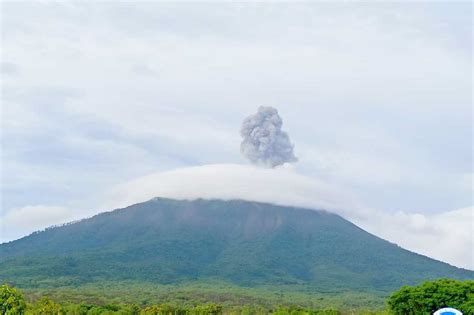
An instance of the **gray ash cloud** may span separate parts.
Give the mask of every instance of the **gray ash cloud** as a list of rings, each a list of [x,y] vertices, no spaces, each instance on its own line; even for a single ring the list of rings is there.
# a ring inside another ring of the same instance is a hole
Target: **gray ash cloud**
[[[285,163],[297,161],[294,151],[294,146],[291,142],[287,133],[281,129],[283,122],[276,109],[272,107],[260,106],[257,113],[244,119],[241,128],[240,133],[243,138],[241,145],[241,153],[254,164],[272,168]]]

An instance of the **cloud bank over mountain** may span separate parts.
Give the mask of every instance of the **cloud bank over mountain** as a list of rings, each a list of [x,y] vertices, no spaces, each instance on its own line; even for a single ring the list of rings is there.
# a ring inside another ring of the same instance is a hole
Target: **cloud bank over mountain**
[[[338,214],[374,234],[415,252],[465,268],[474,269],[472,250],[474,246],[472,233],[473,207],[436,214],[409,213],[402,211],[391,213],[364,207],[355,196],[328,184],[298,173],[292,167],[282,167],[274,169],[263,169],[252,166],[233,164],[217,164],[186,168],[152,174],[123,184],[111,191],[103,208],[110,209],[127,206],[134,203],[148,200],[154,197],[165,197],[179,199],[213,198],[222,199],[241,199],[317,209],[324,209]]]

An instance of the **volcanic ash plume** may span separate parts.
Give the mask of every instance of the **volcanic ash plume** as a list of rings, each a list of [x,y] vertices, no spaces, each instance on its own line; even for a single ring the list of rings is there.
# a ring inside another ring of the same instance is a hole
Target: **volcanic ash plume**
[[[240,133],[243,138],[241,145],[241,153],[253,163],[257,165],[269,167],[275,167],[284,163],[297,161],[293,151],[294,146],[290,141],[288,134],[281,130],[282,126],[282,120],[276,109],[272,107],[260,106],[257,113],[248,117],[243,121]]]

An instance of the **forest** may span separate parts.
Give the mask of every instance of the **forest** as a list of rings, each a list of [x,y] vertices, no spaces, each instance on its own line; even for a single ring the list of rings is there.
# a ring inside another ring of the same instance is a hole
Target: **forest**
[[[0,285],[0,314],[50,315],[129,314],[139,315],[156,314],[190,315],[225,314],[246,314],[307,315],[314,314],[335,315],[356,314],[375,315],[390,314],[399,315],[422,314],[431,314],[438,309],[444,307],[453,307],[459,309],[465,314],[474,314],[474,281],[469,280],[463,281],[448,279],[440,279],[433,281],[428,281],[416,286],[405,286],[394,292],[387,298],[383,309],[348,308],[308,306],[289,303],[272,305],[255,303],[247,304],[245,300],[240,304],[219,303],[219,301],[197,302],[180,302],[176,299],[156,304],[150,304],[138,299],[133,303],[127,303],[104,301],[93,303],[84,301],[94,297],[96,293],[84,291],[80,296],[71,296],[67,294],[57,294],[53,297],[32,291],[24,291],[6,284]]]

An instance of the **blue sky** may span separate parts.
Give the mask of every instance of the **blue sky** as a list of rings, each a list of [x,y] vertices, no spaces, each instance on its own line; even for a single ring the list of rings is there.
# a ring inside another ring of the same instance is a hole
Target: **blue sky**
[[[458,246],[458,257],[451,262],[472,267],[472,251],[472,215],[467,222],[451,212],[472,207],[472,44],[470,3],[402,3],[396,4],[342,3],[228,3],[224,4],[135,2],[62,2],[2,2],[2,183],[1,187],[3,226],[1,240],[16,239],[38,228],[108,209],[110,191],[148,175],[182,168],[215,164],[248,164],[239,152],[239,129],[241,121],[261,105],[277,107],[300,160],[292,166],[292,171],[335,188],[359,205],[393,216],[416,215],[429,220],[416,233],[422,233],[433,217],[447,215],[465,223],[460,228],[467,243]],[[397,242],[401,236],[395,233],[383,236]],[[431,248],[412,247],[429,255]]]

